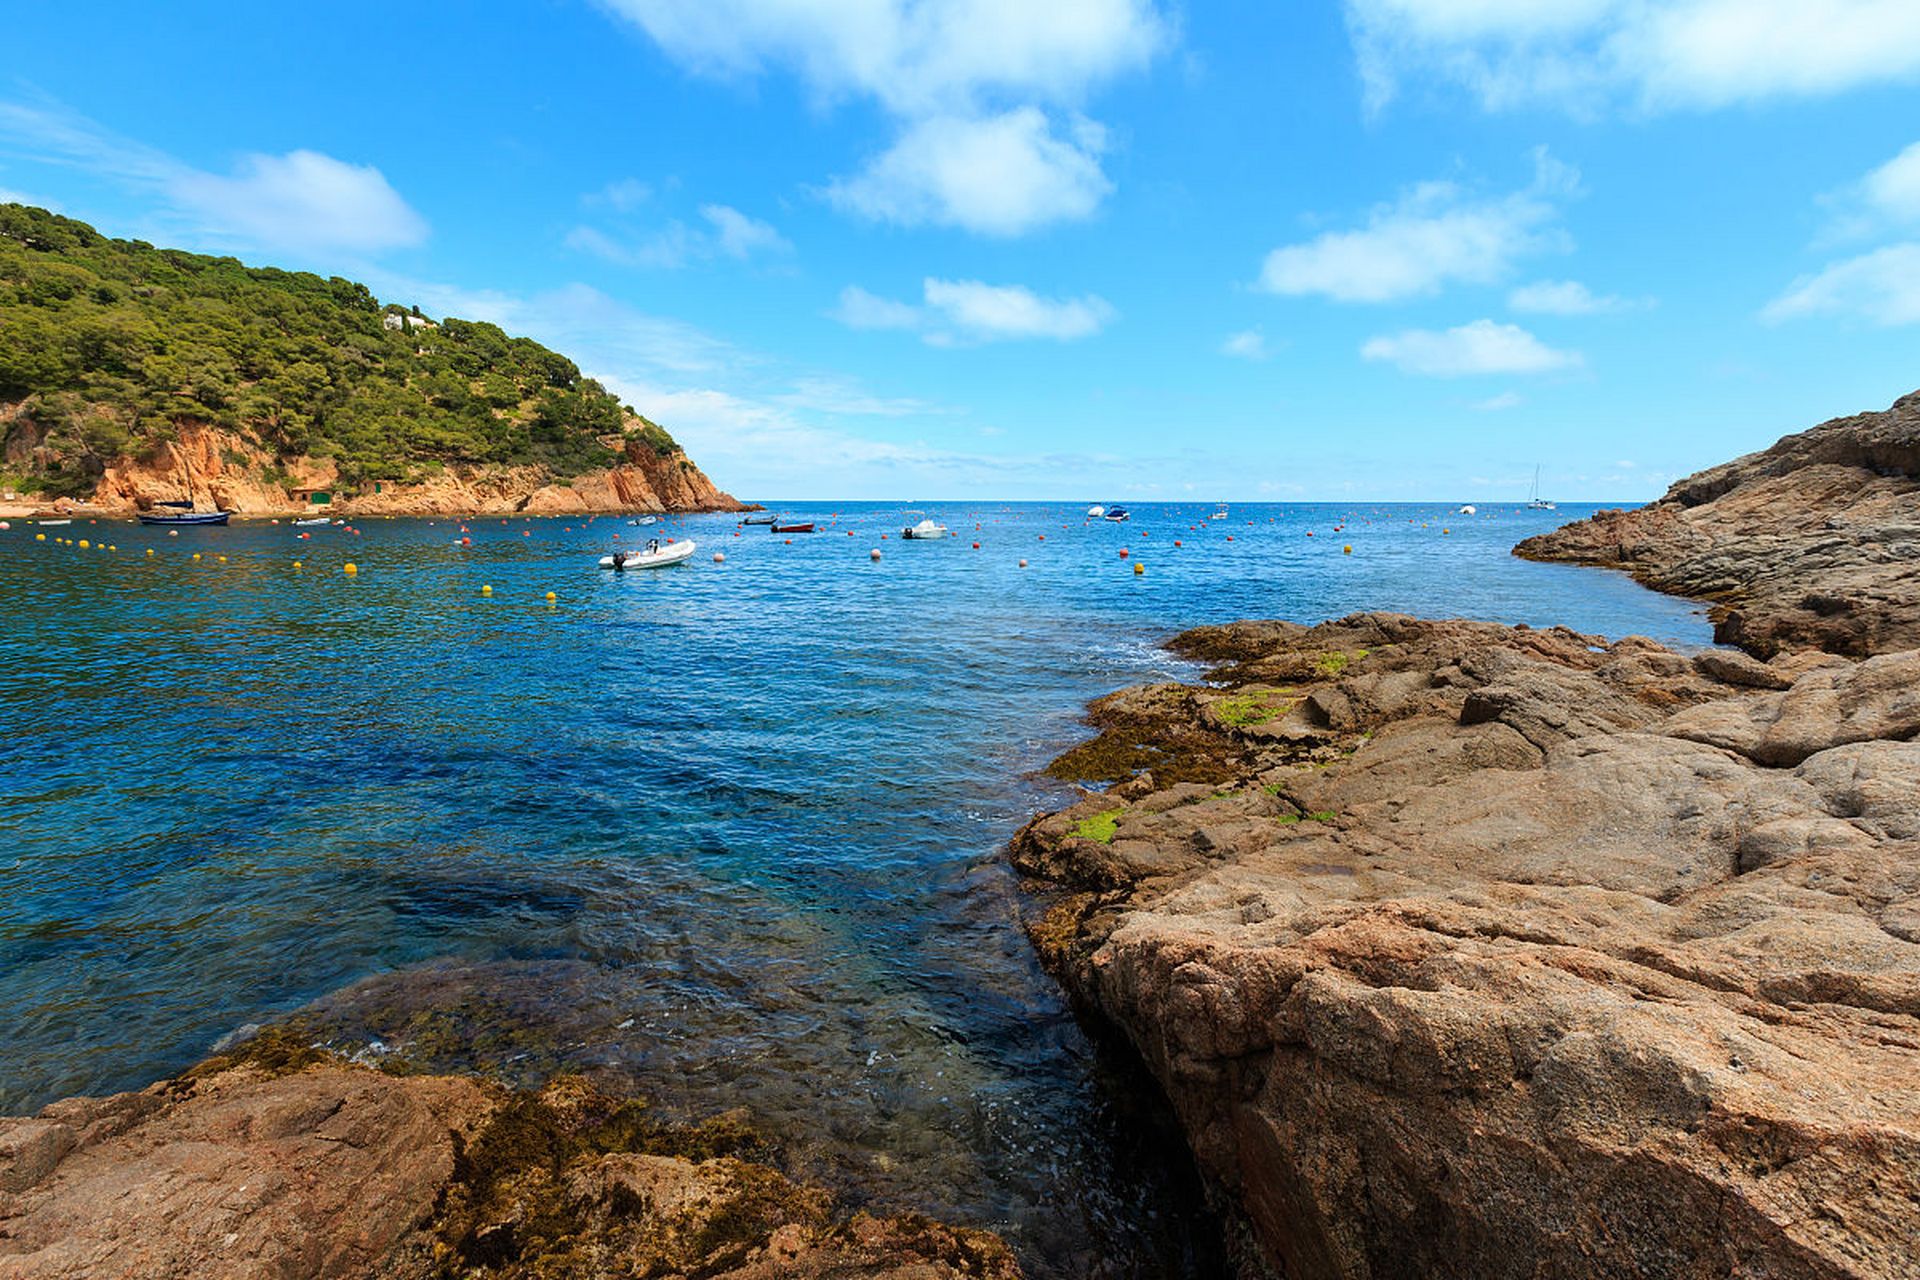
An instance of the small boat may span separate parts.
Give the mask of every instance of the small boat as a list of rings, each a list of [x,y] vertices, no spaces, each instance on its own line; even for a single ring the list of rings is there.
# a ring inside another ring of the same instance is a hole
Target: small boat
[[[1555,503],[1539,496],[1539,481],[1540,469],[1537,465],[1535,474],[1530,499],[1526,506],[1527,510],[1548,511],[1558,510]]]
[[[68,518],[61,518],[57,519],[44,519],[37,522],[40,527],[50,527],[71,525],[72,521]]]
[[[1221,502],[1215,512],[1211,513],[1208,518],[1214,521],[1223,521],[1229,519],[1229,513],[1228,504]]]
[[[1466,515],[1472,515],[1477,514],[1477,508],[1471,504],[1466,504],[1459,508],[1457,514]]]
[[[658,523],[657,517],[653,515],[648,515],[627,521],[627,525],[638,527],[650,526]]]
[[[223,511],[201,512],[188,510],[164,513],[148,512],[136,512],[138,521],[143,525],[156,526],[211,526],[228,524],[231,513]]]
[[[693,555],[697,546],[692,540],[663,544],[655,539],[649,541],[643,550],[632,552],[617,552],[599,559],[599,567],[616,570],[660,568],[683,562]]]
[[[811,533],[815,531],[815,525],[810,522],[785,525],[773,524],[769,526],[771,532],[777,534],[800,534]]]
[[[908,540],[930,540],[946,538],[950,531],[944,526],[930,519],[924,519],[917,524],[903,529],[901,537]]]
[[[1106,508],[1098,503],[1089,507],[1086,512],[1087,517],[1091,519],[1096,519],[1104,517],[1106,513]]]
[[[774,513],[757,513],[748,515],[741,522],[746,525],[772,525],[776,523],[778,518]]]
[[[330,525],[332,521],[326,517],[296,519],[291,522],[292,527],[301,527],[324,526]]]
[[[1104,518],[1111,522],[1123,522],[1130,519],[1130,512],[1122,506],[1115,505],[1107,508]]]

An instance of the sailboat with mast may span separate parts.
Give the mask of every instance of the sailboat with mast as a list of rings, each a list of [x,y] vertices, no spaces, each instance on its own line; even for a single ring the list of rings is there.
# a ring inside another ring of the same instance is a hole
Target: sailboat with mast
[[[1556,504],[1552,501],[1540,497],[1539,488],[1540,468],[1537,464],[1529,502],[1525,505],[1527,510],[1550,511],[1557,510]]]

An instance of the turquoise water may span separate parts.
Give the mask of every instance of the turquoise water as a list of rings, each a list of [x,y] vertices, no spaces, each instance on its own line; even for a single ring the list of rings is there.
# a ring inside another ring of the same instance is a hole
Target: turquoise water
[[[1037,1275],[1177,1275],[1193,1263],[1162,1153],[1034,960],[1017,924],[1023,901],[996,856],[1021,821],[1063,794],[1032,774],[1080,735],[1084,702],[1129,681],[1195,675],[1156,647],[1179,627],[1254,615],[1316,620],[1367,607],[1546,624],[1704,645],[1710,631],[1698,607],[1648,593],[1618,575],[1513,560],[1512,543],[1592,508],[1461,516],[1444,507],[1235,506],[1230,522],[1207,522],[1208,506],[1138,506],[1131,524],[1086,523],[1083,506],[936,506],[959,539],[903,544],[898,507],[787,506],[824,530],[789,540],[720,516],[677,518],[645,531],[608,518],[470,521],[466,549],[455,521],[367,521],[356,534],[258,523],[169,535],[121,523],[0,533],[0,717],[0,996],[12,1017],[0,1050],[0,1113],[68,1094],[133,1088],[200,1059],[225,1033],[327,996],[344,1045],[377,1056],[396,1035],[448,1066],[480,1065],[527,1081],[564,1066],[628,1078],[691,1113],[744,1105],[786,1144],[798,1169],[883,1204],[927,1207],[1007,1232]],[[686,566],[617,576],[593,566],[616,536],[695,538],[701,549]],[[56,546],[55,535],[114,542],[114,552]]]

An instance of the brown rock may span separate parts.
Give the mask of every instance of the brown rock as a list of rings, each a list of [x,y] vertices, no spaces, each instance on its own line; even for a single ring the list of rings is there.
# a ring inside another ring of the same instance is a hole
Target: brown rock
[[[125,1109],[113,1099],[55,1104],[65,1123],[30,1120],[0,1121],[0,1145],[16,1152],[0,1205],[0,1277],[363,1276],[419,1230],[453,1171],[456,1134],[470,1133],[491,1109],[486,1091],[469,1081],[449,1079],[400,1080],[369,1071],[331,1067],[276,1078],[245,1068],[191,1082],[156,1085],[142,1096],[149,1105]],[[72,1124],[118,1110],[144,1113],[130,1128],[84,1139]]]
[[[1190,632],[1175,644],[1221,664],[1215,675],[1264,683],[1334,648],[1367,655],[1297,682],[1302,697],[1337,690],[1356,721],[1316,748],[1266,741],[1205,797],[1169,789],[1120,801],[1119,832],[1169,855],[1158,867],[1136,848],[1082,881],[1049,820],[1030,825],[1015,862],[1078,893],[1049,915],[1036,940],[1076,995],[1126,1032],[1175,1105],[1203,1168],[1244,1215],[1269,1261],[1289,1277],[1913,1277],[1920,1222],[1920,754],[1913,702],[1920,652],[1806,665],[1694,662],[1646,643],[1368,614],[1311,629],[1249,624]],[[1195,732],[1218,732],[1195,701],[1160,695],[1171,735],[1201,753]]]
[[[740,511],[748,508],[717,488],[684,454],[659,455],[641,441],[607,440],[621,451],[621,461],[608,469],[560,479],[540,466],[450,465],[414,483],[386,482],[351,492],[338,492],[340,476],[332,459],[278,459],[244,434],[189,423],[147,457],[122,457],[108,463],[90,500],[97,510],[123,516],[150,509],[160,502],[190,500],[242,515],[286,515],[307,509],[290,497],[290,487],[334,491],[327,513],[347,516],[530,515],[641,511],[658,512]]]
[[[1519,544],[1515,553],[1532,559],[1563,560],[1620,568],[1657,589],[1713,600],[1717,638],[1764,656],[1808,646],[1855,657],[1920,647],[1920,396],[1919,392],[1903,397],[1886,411],[1833,420],[1755,453],[1678,481],[1661,500],[1635,511],[1609,511]]]
[[[728,1117],[687,1131],[655,1126],[641,1105],[605,1097],[577,1078],[559,1078],[536,1096],[461,1078],[386,1075],[313,1052],[282,1035],[139,1094],[58,1102],[33,1119],[0,1119],[0,1279],[196,1280],[216,1276],[233,1280],[422,1280],[434,1276],[603,1280],[640,1275],[836,1277],[840,1280],[1017,1280],[1019,1267],[998,1237],[913,1217],[836,1219],[827,1194],[720,1151],[747,1137]]]

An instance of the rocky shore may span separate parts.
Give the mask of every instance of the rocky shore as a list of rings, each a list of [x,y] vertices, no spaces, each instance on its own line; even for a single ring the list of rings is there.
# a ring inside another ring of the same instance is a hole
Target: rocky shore
[[[1095,705],[1102,737],[1078,759],[1126,767],[1128,780],[1028,826],[1012,850],[1019,869],[1058,893],[1034,937],[1077,1000],[1130,1037],[1177,1109],[1200,1164],[1247,1221],[1276,1274],[1292,1277],[1914,1276],[1920,1258],[1920,743],[1920,652],[1851,661],[1821,654],[1762,661],[1717,651],[1688,658],[1646,641],[1367,614],[1316,627],[1249,623],[1185,633],[1173,647],[1216,664],[1219,685],[1130,689]]]
[[[409,1280],[444,1277],[598,1280],[602,1277],[828,1278],[835,1280],[1015,1280],[1020,1272],[1007,1247],[991,1234],[945,1226],[922,1217],[838,1213],[826,1192],[794,1183],[762,1162],[770,1156],[743,1117],[729,1114],[692,1127],[660,1123],[643,1101],[606,1096],[580,1077],[560,1076],[537,1092],[514,1091],[470,1077],[409,1075],[360,1066],[310,1046],[305,1035],[282,1029],[148,1090],[108,1097],[63,1099],[30,1118],[0,1119],[0,1276],[12,1280],[352,1278]]]
[[[1686,478],[1655,503],[1633,511],[1609,511],[1519,544],[1520,556],[1621,568],[1655,589],[1714,601],[1715,638],[1765,656],[1806,646],[1856,656],[1920,646],[1920,391],[1901,398],[1889,410],[1836,419],[1783,439],[1767,449]]]
[[[1244,1230],[1247,1272],[1310,1280],[1404,1277],[1920,1277],[1920,501],[1920,394],[1884,413],[1839,420],[1688,480],[1643,511],[1605,514],[1523,545],[1521,554],[1625,567],[1650,585],[1714,598],[1719,635],[1752,649],[1679,654],[1651,641],[1368,613],[1316,626],[1256,621],[1185,632],[1170,647],[1211,666],[1207,684],[1130,688],[1093,704],[1098,737],[1057,760],[1051,772],[1090,785],[1077,805],[1028,824],[1010,852],[1046,907],[1030,932],[1081,1008],[1125,1034],[1167,1094],[1221,1203]]]
[[[644,441],[608,438],[621,460],[609,468],[563,478],[536,466],[449,465],[416,482],[342,487],[338,469],[330,459],[281,460],[268,456],[257,444],[236,433],[189,425],[146,457],[120,457],[106,466],[83,508],[90,515],[129,516],[168,501],[190,501],[243,516],[282,516],[319,513],[349,516],[548,515],[632,512],[731,512],[758,509],[722,491],[683,453],[659,453]],[[44,503],[28,498],[0,507],[0,514],[23,517],[45,511],[68,515],[77,505],[68,500]],[[16,429],[8,447],[25,459],[31,452],[32,434]],[[302,494],[325,492],[331,501],[315,508]]]

